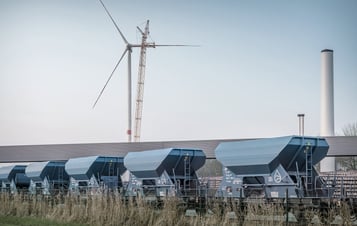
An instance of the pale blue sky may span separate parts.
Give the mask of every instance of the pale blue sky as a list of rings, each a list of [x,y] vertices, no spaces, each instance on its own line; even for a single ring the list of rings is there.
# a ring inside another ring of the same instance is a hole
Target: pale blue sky
[[[199,44],[200,48],[164,48],[148,49],[142,129],[142,141],[261,137],[284,136],[298,133],[297,113],[306,113],[305,130],[307,135],[319,135],[320,113],[320,50],[327,48],[334,49],[335,71],[335,128],[337,134],[342,134],[341,127],[357,120],[357,1],[210,1],[204,0],[162,1],[123,1],[103,0],[128,40],[133,43],[141,42],[135,26],[143,26],[145,20],[149,19],[152,40],[159,44]],[[125,142],[127,125],[127,81],[126,58],[122,63],[95,109],[90,108],[125,47],[121,38],[98,1],[94,0],[59,0],[55,1],[23,0],[0,0],[0,145],[97,142]],[[133,97],[135,97],[139,49],[133,51]]]

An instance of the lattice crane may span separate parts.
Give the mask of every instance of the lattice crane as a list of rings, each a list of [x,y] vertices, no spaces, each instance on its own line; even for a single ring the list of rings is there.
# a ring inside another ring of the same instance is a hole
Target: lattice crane
[[[141,128],[142,114],[143,105],[144,83],[145,77],[146,55],[146,48],[155,48],[161,46],[195,46],[193,45],[158,45],[153,42],[148,44],[147,40],[149,33],[149,20],[147,20],[146,25],[143,32],[138,26],[137,28],[140,32],[142,36],[142,41],[141,45],[137,44],[133,44],[129,43],[121,31],[111,15],[105,6],[102,0],[98,0],[101,4],[119,33],[124,42],[126,47],[120,58],[112,71],[105,84],[94,103],[93,108],[95,107],[102,95],[104,91],[121,61],[127,53],[128,61],[128,127],[127,132],[128,138],[128,142],[131,142],[132,134],[131,128],[132,126],[132,117],[131,106],[132,102],[131,79],[131,54],[133,48],[141,48],[138,76],[137,92],[136,107],[135,116],[135,120],[134,141],[140,141]]]
[[[143,107],[144,87],[145,77],[146,55],[146,51],[147,47],[155,47],[154,43],[147,44],[147,38],[149,34],[149,20],[147,20],[147,21],[144,32],[138,27],[137,28],[140,32],[142,36],[142,38],[140,56],[138,73],[137,90],[136,103],[135,118],[134,139],[135,143],[136,142],[140,141],[141,129],[142,113]]]

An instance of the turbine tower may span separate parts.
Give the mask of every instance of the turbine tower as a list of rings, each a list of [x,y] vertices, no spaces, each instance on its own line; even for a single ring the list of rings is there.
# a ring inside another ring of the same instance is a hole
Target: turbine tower
[[[140,56],[138,77],[137,92],[136,106],[135,117],[135,133],[134,135],[135,141],[140,141],[141,126],[142,116],[143,100],[144,88],[145,70],[146,62],[146,48],[153,48],[161,46],[194,46],[192,45],[157,45],[153,42],[148,44],[147,40],[149,33],[149,20],[147,20],[146,25],[143,32],[138,26],[137,28],[140,32],[142,36],[142,44],[132,44],[128,42],[104,4],[101,0],[99,0],[104,9],[119,33],[124,42],[126,46],[124,51],[118,61],[107,80],[104,86],[100,92],[93,106],[93,108],[95,107],[102,95],[105,89],[112,77],[118,66],[127,53],[128,71],[128,127],[127,132],[128,138],[128,142],[131,142],[132,134],[132,90],[131,61],[131,57],[132,49],[136,47],[141,49]]]

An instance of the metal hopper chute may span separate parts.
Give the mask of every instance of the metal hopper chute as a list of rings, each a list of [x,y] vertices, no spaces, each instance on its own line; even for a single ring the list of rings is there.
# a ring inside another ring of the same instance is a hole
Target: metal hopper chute
[[[169,196],[177,194],[182,195],[187,194],[189,190],[196,190],[198,187],[198,179],[196,173],[196,171],[204,165],[206,157],[202,150],[189,149],[166,148],[168,149],[164,149],[136,152],[131,152],[127,154],[124,160],[124,164],[130,172],[131,176],[126,194],[130,196],[135,196],[139,195],[148,196]]]
[[[44,162],[35,162],[28,165],[25,172],[26,172],[27,177],[31,179],[31,183],[29,189],[30,193],[35,194],[39,193],[46,194],[52,194],[56,192],[63,191],[68,188],[69,179],[68,175],[64,169],[65,165],[65,161],[48,161]]]
[[[87,192],[87,190],[91,190],[91,192],[100,192],[99,188],[108,189],[116,189],[122,186],[121,176],[126,170],[123,161],[123,157],[103,156],[91,156],[87,157],[74,158],[69,159],[65,167],[66,171],[71,178],[71,182],[70,189],[73,192],[81,192],[79,193]]]
[[[26,177],[25,173],[26,165],[14,165],[16,164],[8,166],[0,167],[0,183],[1,191],[4,192],[16,193],[18,189],[23,189],[28,188],[30,182],[29,178]]]
[[[286,137],[271,138],[236,142],[222,142],[216,149],[216,158],[223,164],[223,180],[220,188],[217,194],[225,196],[251,196],[278,197],[284,197],[287,188],[290,197],[323,196],[328,195],[328,192],[319,178],[314,166],[326,156],[329,146],[324,138],[312,137],[288,136]]]

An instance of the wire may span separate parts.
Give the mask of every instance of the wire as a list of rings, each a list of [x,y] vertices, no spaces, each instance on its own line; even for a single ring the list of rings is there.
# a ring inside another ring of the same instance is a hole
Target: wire
[[[148,37],[151,41],[151,42],[155,43],[155,42],[151,35],[150,34],[149,32]]]

